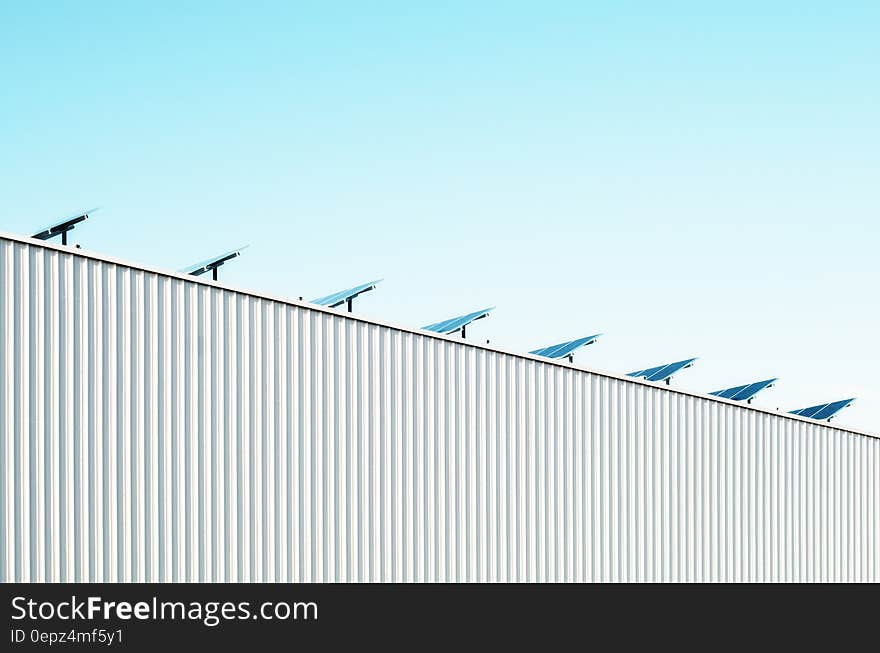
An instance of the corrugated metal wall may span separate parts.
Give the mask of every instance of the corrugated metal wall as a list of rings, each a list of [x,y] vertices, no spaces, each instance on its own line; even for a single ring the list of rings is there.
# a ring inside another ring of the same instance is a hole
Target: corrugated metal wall
[[[0,580],[21,581],[880,581],[880,439],[843,430],[366,322],[0,237],[0,505],[2,509]]]

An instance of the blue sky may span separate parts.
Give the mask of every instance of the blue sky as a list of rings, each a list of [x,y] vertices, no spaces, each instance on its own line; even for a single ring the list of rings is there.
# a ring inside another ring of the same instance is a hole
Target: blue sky
[[[856,395],[860,399],[838,422],[880,432],[880,313],[877,253],[880,242],[880,4],[873,2],[574,2],[336,3],[94,3],[4,3],[0,8],[0,140],[1,230],[26,233],[78,208],[103,207],[76,235],[86,248],[174,270],[236,245],[252,245],[242,258],[223,269],[223,280],[237,286],[308,299],[381,276],[387,280],[357,306],[363,314],[415,327],[494,304],[496,315],[473,326],[472,336],[521,351],[599,331],[606,335],[577,358],[582,365],[624,372],[695,355],[701,361],[674,381],[679,387],[708,391],[774,376],[782,380],[757,403],[786,410]]]

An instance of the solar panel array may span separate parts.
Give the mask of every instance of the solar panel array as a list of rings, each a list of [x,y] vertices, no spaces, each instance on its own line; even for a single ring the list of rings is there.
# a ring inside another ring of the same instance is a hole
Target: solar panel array
[[[751,399],[760,392],[773,386],[777,378],[767,380],[739,386],[709,393],[709,394],[723,398],[738,401],[747,401]]]
[[[312,300],[312,303],[330,307],[335,307],[341,305],[365,292],[369,291],[375,288],[375,286],[383,280],[379,279],[359,285],[354,287]]]
[[[668,379],[681,370],[691,367],[698,358],[692,358],[672,363],[658,366],[635,372],[629,373],[628,376],[639,378],[643,378],[649,381],[663,381]]]
[[[829,420],[836,414],[853,403],[854,398],[847,399],[797,410],[790,413],[817,420]]]
[[[602,334],[597,334],[529,351],[530,354],[555,360],[567,358],[572,359],[575,351],[596,342]],[[692,366],[698,358],[691,358],[629,373],[628,376],[655,382],[668,381],[675,374]],[[424,330],[445,334],[450,334],[460,331],[464,337],[466,327],[472,322],[486,317],[495,307],[491,307],[425,326]],[[312,303],[333,308],[347,303],[350,311],[354,298],[375,288],[382,278],[312,300]],[[775,378],[711,392],[710,395],[736,401],[749,401],[760,392],[773,386],[778,379]],[[87,218],[96,208],[59,221],[37,232],[31,237],[44,240],[60,235],[66,245],[68,232]],[[840,411],[852,404],[856,399],[852,398],[791,411],[792,414],[818,420],[829,420]],[[197,276],[212,270],[215,281],[217,277],[217,268],[240,255],[245,246],[185,268],[181,272]]]
[[[531,351],[528,353],[553,359],[565,358],[572,355],[577,349],[594,343],[603,334],[597,334]]]
[[[422,327],[425,330],[445,334],[451,334],[463,329],[473,321],[486,317],[495,307],[491,307],[461,316],[449,319],[433,324]]]

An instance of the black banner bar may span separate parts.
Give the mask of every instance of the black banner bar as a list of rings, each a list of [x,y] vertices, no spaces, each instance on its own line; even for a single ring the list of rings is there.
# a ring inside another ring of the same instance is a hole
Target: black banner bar
[[[177,584],[4,584],[5,650],[85,648],[97,650],[173,650],[198,646],[228,650],[289,648],[305,644],[325,647],[350,644],[391,649],[419,650],[440,645],[469,649],[475,645],[522,645],[528,642],[542,647],[565,648],[575,641],[591,647],[700,643],[707,649],[736,642],[749,646],[776,641],[789,647],[795,641],[815,643],[827,635],[838,645],[865,627],[872,628],[880,606],[878,586],[786,585],[459,585]]]

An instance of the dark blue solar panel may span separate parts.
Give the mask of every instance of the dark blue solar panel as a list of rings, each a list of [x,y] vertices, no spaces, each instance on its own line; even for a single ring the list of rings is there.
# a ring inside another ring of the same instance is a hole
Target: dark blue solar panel
[[[747,401],[763,390],[772,387],[777,379],[776,378],[763,381],[734,387],[723,390],[712,392],[709,394],[724,398],[739,401]]]
[[[790,413],[818,420],[826,420],[831,418],[838,412],[852,404],[855,398],[848,399],[810,407],[793,411]]]
[[[349,289],[337,292],[327,296],[312,300],[312,303],[330,307],[334,307],[344,304],[349,299],[354,298],[363,293],[375,288],[378,283],[383,280],[380,279],[359,285]]]
[[[643,378],[649,381],[663,381],[669,378],[679,371],[691,367],[698,358],[693,358],[685,360],[642,370],[628,374],[629,376]]]
[[[814,418],[817,414],[828,406],[828,404],[822,404],[802,409],[796,413],[805,417]]]
[[[833,402],[827,405],[821,410],[813,416],[813,419],[822,420],[830,419],[832,417],[840,411],[851,405],[855,398],[850,398],[850,399]]]
[[[824,405],[815,406],[807,408],[790,411],[790,414],[801,415],[799,416],[810,417],[820,409],[828,404],[822,404]]]
[[[422,329],[439,333],[448,334],[456,332],[476,320],[486,317],[495,307],[488,308],[461,316],[449,319],[423,327]]]
[[[762,391],[771,388],[778,379],[774,378],[750,384],[734,396],[733,399],[739,401],[748,400],[752,398]]]
[[[708,393],[711,395],[717,396],[728,399],[732,399],[735,395],[747,387],[747,385],[744,385]]]
[[[665,364],[659,366],[642,370],[635,372],[630,373],[627,375],[634,377],[641,377],[646,378],[658,372],[668,366]]]
[[[529,352],[530,353],[536,355],[554,359],[567,357],[580,348],[594,343],[602,334],[596,334],[594,335],[539,349]]]

